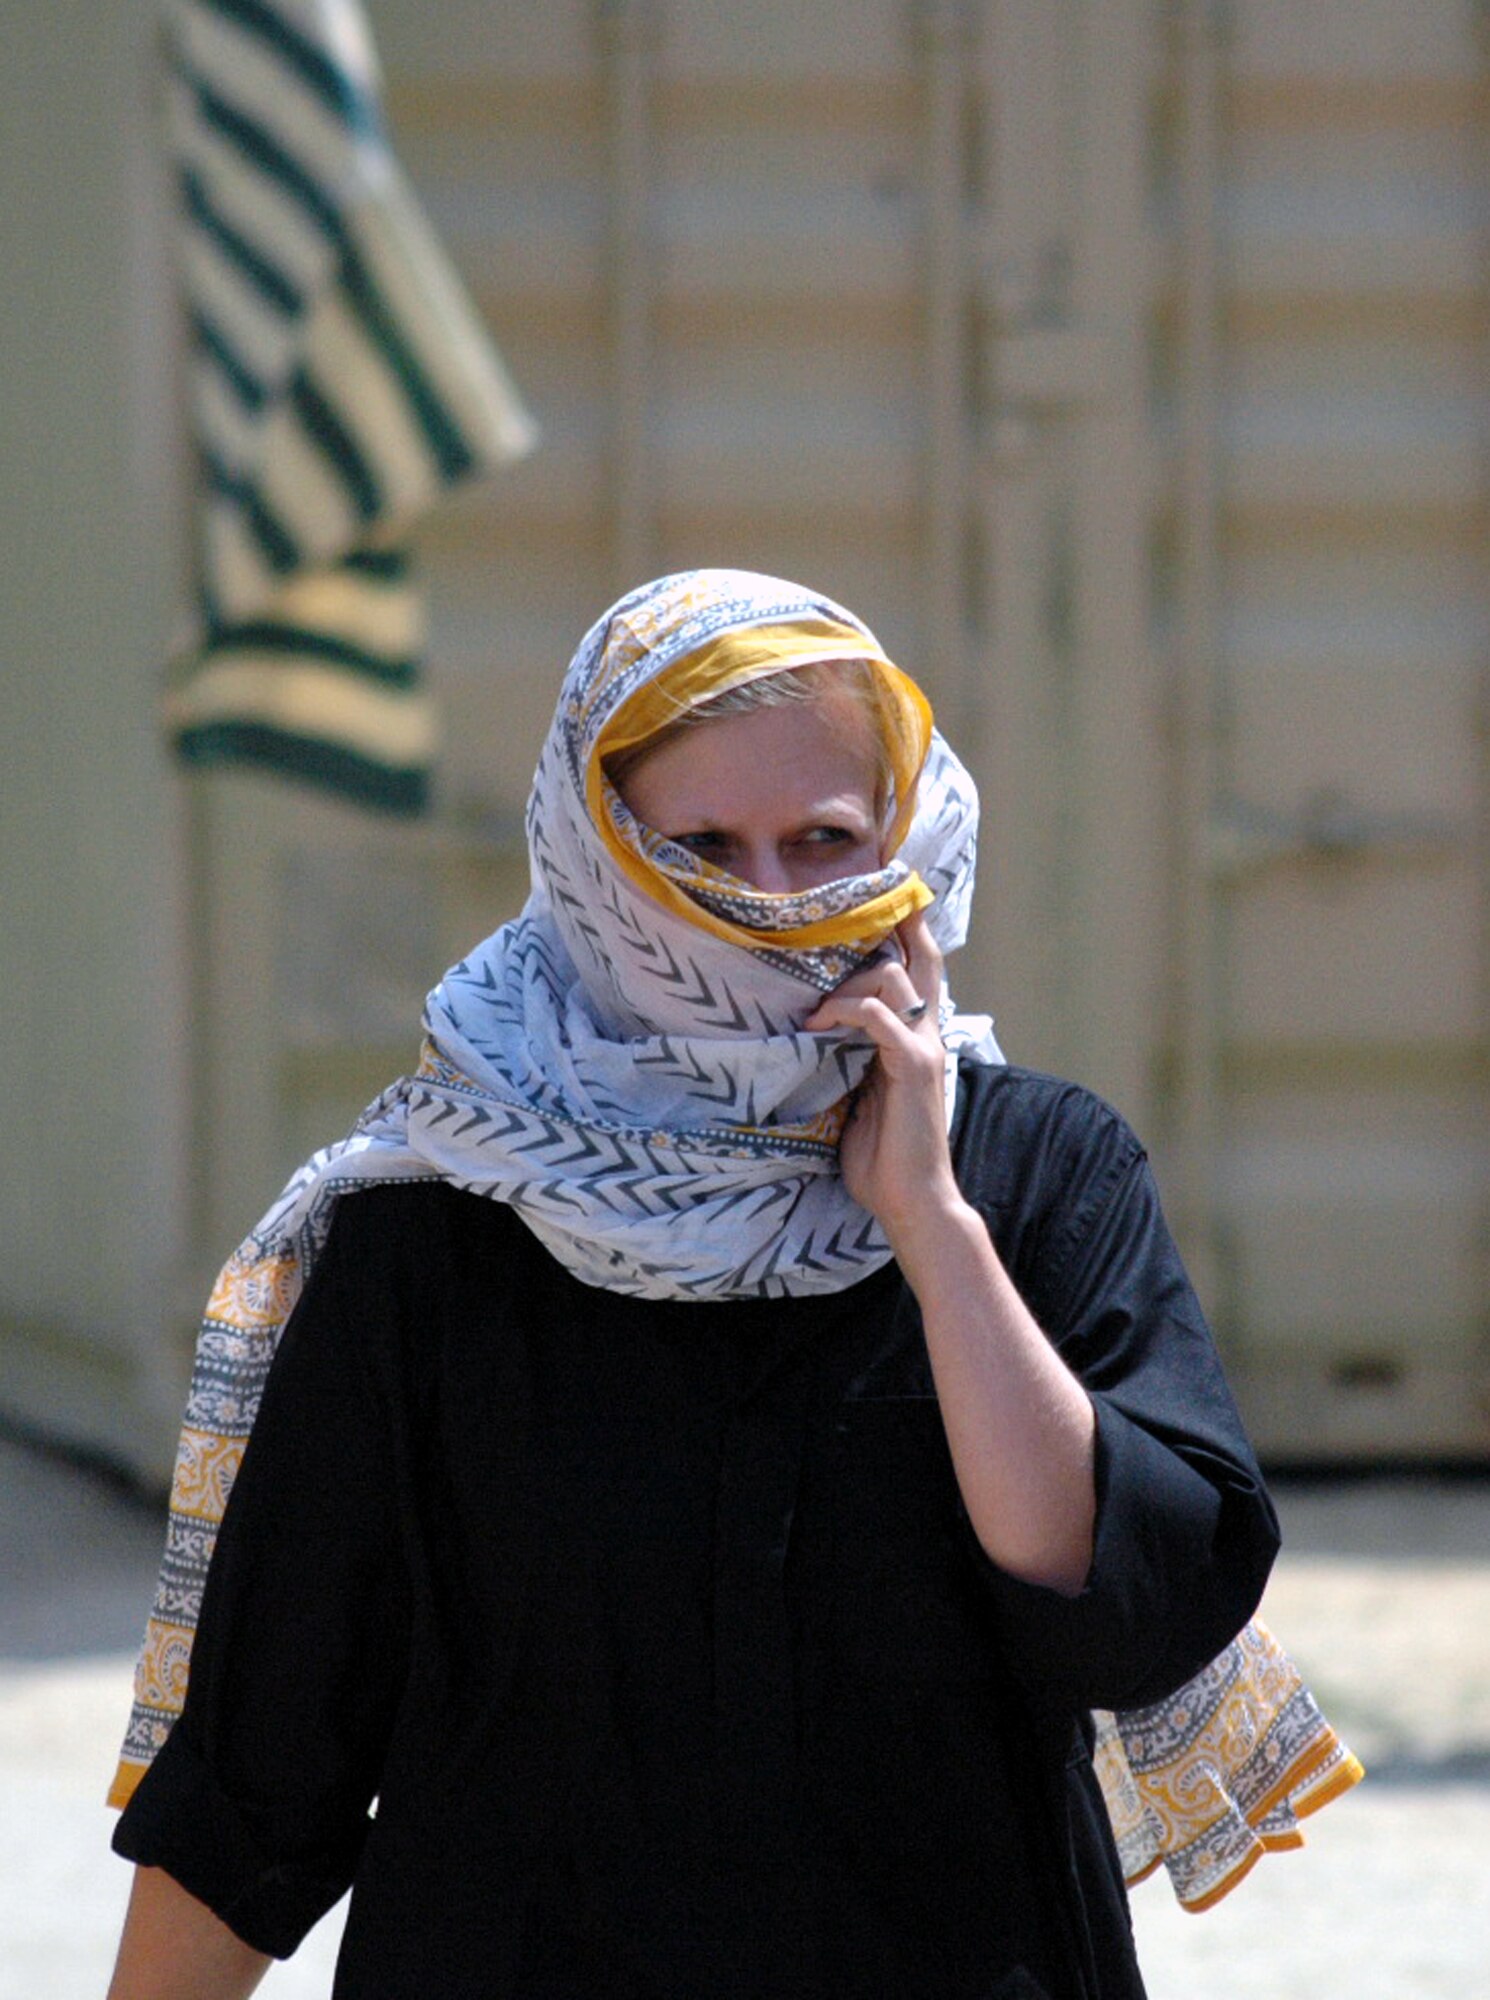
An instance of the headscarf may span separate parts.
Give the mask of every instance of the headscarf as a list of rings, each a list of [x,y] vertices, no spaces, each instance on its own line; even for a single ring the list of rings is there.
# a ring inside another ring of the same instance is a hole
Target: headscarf
[[[669,576],[626,595],[588,631],[568,667],[526,811],[533,884],[525,908],[446,975],[428,998],[421,1063],[368,1107],[348,1137],[311,1157],[222,1271],[203,1321],[174,1478],[166,1555],[136,1679],[136,1701],[111,1799],[125,1802],[184,1701],[192,1635],[214,1537],[280,1334],[328,1231],[337,1197],[368,1183],[436,1179],[507,1204],[581,1282],[626,1294],[703,1302],[841,1291],[889,1261],[890,1249],[874,1218],[852,1201],[837,1168],[837,1140],[852,1096],[874,1057],[863,1038],[801,1028],[823,995],[889,945],[894,929],[920,908],[943,955],[965,939],[976,855],[977,797],[971,779],[934,728],[926,700],[853,613],[797,585],[747,572],[709,569]],[[786,895],[758,891],[638,823],[607,776],[607,764],[689,710],[760,677],[815,663],[864,663],[889,772],[879,869]],[[990,1019],[957,1013],[943,984],[939,1008],[950,1120],[957,1058],[1002,1062]]]
[[[889,1260],[889,1247],[873,1220],[851,1200],[837,1170],[836,1143],[850,1097],[874,1053],[864,1040],[800,1027],[824,994],[885,946],[895,928],[921,906],[944,954],[965,937],[976,849],[977,799],[970,777],[934,729],[925,699],[852,613],[798,586],[744,572],[714,570],[669,577],[626,596],[586,634],[565,677],[526,813],[533,888],[524,912],[451,973],[431,997],[427,1025],[434,1056],[394,1113],[410,1151],[455,1185],[511,1202],[552,1254],[583,1282],[645,1297],[714,1300],[838,1291]],[[759,677],[808,663],[864,662],[890,768],[882,868],[790,895],[759,892],[639,824],[606,775],[606,763],[680,714]],[[957,1015],[942,993],[949,1093],[958,1052],[1001,1061],[988,1019]]]

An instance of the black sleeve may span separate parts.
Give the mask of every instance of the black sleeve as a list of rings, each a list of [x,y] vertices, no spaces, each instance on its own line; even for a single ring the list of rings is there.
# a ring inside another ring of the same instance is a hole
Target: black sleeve
[[[1180,1686],[1224,1648],[1256,1608],[1278,1545],[1277,1522],[1205,1322],[1165,1221],[1147,1159],[1127,1126],[1100,1101],[1069,1086],[1045,1093],[1037,1120],[985,1129],[981,1143],[1010,1145],[1011,1157],[984,1176],[996,1195],[985,1211],[996,1242],[1037,1321],[1090,1393],[1097,1418],[1097,1510],[1094,1558],[1084,1588],[1073,1598],[1011,1577],[983,1558],[988,1584],[999,1605],[1013,1668],[1033,1698],[1063,1706],[1125,1708],[1160,1699]]]
[[[184,1710],[118,1823],[113,1846],[134,1861],[162,1867],[255,1948],[285,1957],[350,1884],[361,1847],[408,1655],[409,1594],[400,1538],[391,1299],[376,1279],[369,1199],[355,1195],[339,1200],[329,1239],[283,1335],[218,1536],[202,1604]]]

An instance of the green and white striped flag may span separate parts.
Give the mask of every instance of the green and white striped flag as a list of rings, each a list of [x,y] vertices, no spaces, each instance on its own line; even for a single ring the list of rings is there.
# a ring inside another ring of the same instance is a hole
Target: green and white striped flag
[[[392,155],[381,120],[372,41],[358,0],[167,0],[165,24],[172,152],[180,196],[181,279],[189,331],[190,428],[197,460],[196,602],[193,635],[172,670],[166,721],[179,755],[191,763],[249,762],[299,776],[369,805],[416,813],[426,801],[435,737],[431,704],[419,681],[420,613],[404,541],[414,521],[454,483],[495,468],[530,448],[535,429]]]

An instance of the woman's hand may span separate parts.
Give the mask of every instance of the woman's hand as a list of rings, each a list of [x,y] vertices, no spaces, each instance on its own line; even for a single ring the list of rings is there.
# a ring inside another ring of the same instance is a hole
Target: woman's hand
[[[901,1260],[920,1223],[961,1203],[947,1141],[943,1047],[938,1018],[943,959],[920,912],[901,926],[897,934],[904,960],[881,959],[850,976],[805,1020],[807,1030],[848,1029],[862,1033],[876,1045],[876,1060],[856,1096],[840,1145],[840,1164],[849,1194],[878,1219]]]

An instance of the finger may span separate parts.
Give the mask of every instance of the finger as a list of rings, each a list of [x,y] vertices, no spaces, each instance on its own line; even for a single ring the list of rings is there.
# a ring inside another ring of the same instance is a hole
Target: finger
[[[904,968],[898,962],[882,961],[871,967],[860,968],[823,999],[804,1025],[812,1029],[825,1024],[829,1018],[823,1011],[837,1003],[855,1003],[869,999],[875,1000],[893,1013],[901,1014],[918,1006],[920,997]]]
[[[884,960],[851,976],[830,994],[802,1024],[810,1031],[851,1024],[849,1015],[837,1009],[837,1003],[852,1004],[872,1000],[909,1031],[920,1031],[928,1020],[932,1031],[938,1031],[937,1003],[940,989],[939,974],[928,979],[923,988],[917,988],[904,964]]]
[[[938,1005],[941,989],[940,956],[929,937],[916,943],[917,958],[914,966],[907,960],[883,961],[875,967],[873,981],[858,989],[860,997],[875,997],[908,1027],[919,1029],[928,1019],[933,1032],[938,1026]]]
[[[828,997],[803,1024],[810,1033],[833,1030],[863,1033],[886,1056],[919,1055],[924,1044],[923,1029],[928,1018],[935,1027],[934,1014],[921,1015],[922,1004],[912,993],[904,1000],[904,1009],[877,995],[850,995],[838,992]]]
[[[944,964],[943,956],[933,937],[923,912],[917,911],[901,925],[897,933],[905,956],[905,972],[918,998],[926,1002],[931,1010],[935,1010],[940,1001]]]
[[[853,996],[905,992],[908,1004],[913,992],[897,938],[895,956],[878,955],[848,975],[832,990],[834,995]]]

